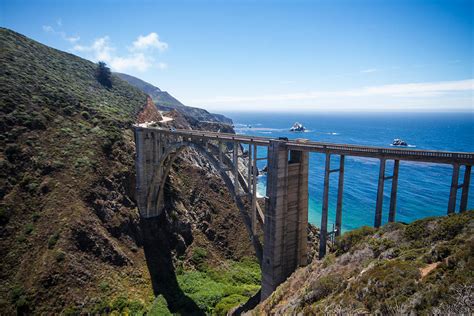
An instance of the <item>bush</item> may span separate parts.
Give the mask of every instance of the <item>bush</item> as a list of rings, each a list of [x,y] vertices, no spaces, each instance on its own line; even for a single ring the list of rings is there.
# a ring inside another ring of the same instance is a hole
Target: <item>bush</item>
[[[348,251],[361,241],[365,239],[365,237],[371,235],[375,233],[376,229],[368,226],[364,226],[360,228],[346,233],[336,239],[335,247],[337,255],[340,255]]]
[[[24,233],[27,235],[31,234],[34,228],[34,225],[31,223],[27,223],[29,224],[26,224],[24,229]]]
[[[322,276],[311,283],[311,289],[309,293],[305,295],[304,300],[306,304],[310,304],[318,301],[328,296],[337,290],[340,285],[343,284],[343,278],[339,275],[329,275],[325,276]]]
[[[420,276],[420,272],[417,265],[413,263],[395,259],[396,260],[382,261],[374,267],[363,274],[359,280],[355,285],[356,297],[363,302],[370,310],[385,309],[389,306],[393,306],[397,304],[402,304],[414,293],[418,290],[421,285],[417,282]]]
[[[23,287],[19,286],[14,286],[11,291],[11,296],[10,294],[11,301],[15,306],[17,310],[17,314],[20,315],[25,314],[28,312],[30,303],[28,296],[26,292]]]
[[[85,120],[89,120],[90,118],[90,114],[88,112],[84,111],[83,112],[82,110],[81,115]]]
[[[68,116],[72,116],[75,112],[75,110],[73,106],[68,106],[63,109],[63,113]]]
[[[169,311],[166,300],[162,295],[158,295],[155,299],[151,308],[148,314],[148,315],[153,316],[169,316],[174,315]]]
[[[409,240],[420,240],[425,238],[429,236],[430,235],[430,231],[428,228],[428,224],[434,219],[432,218],[425,218],[411,223],[405,227],[404,233],[404,237],[408,239]]]
[[[57,262],[61,262],[64,261],[65,257],[65,253],[62,251],[58,251],[57,253],[56,251],[55,258]]]
[[[130,300],[124,296],[120,296],[113,301],[110,301],[106,299],[101,300],[94,306],[90,312],[84,314],[101,315],[144,315],[146,311],[143,303],[139,301],[134,300]]]
[[[60,235],[57,231],[56,233],[55,233],[51,236],[49,237],[48,242],[48,247],[49,249],[53,249],[59,239]]]
[[[204,249],[200,247],[195,247],[193,250],[193,252],[190,260],[194,265],[199,266],[203,264],[205,259],[207,256],[207,251]]]
[[[231,309],[247,301],[248,297],[236,294],[232,294],[231,296],[225,297],[216,305],[214,310],[213,313],[214,315],[223,316],[227,315],[227,312]]]
[[[433,234],[433,240],[448,240],[453,238],[459,234],[463,229],[472,216],[471,212],[461,214],[452,214],[442,219],[438,224]]]

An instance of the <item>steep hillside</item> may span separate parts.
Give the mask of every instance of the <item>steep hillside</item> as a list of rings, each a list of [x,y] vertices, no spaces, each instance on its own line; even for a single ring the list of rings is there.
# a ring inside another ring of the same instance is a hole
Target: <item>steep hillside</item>
[[[368,227],[361,228],[344,234],[335,244],[334,251],[322,260],[315,260],[309,266],[299,269],[264,302],[257,307],[251,314],[293,315],[300,314],[308,315],[319,314],[362,314],[403,315],[407,314],[468,315],[474,313],[474,211],[437,218],[428,218],[405,225],[400,223],[388,224],[378,230]]]
[[[193,120],[215,122],[219,122],[232,125],[232,120],[220,114],[209,113],[208,111],[198,108],[186,106],[172,96],[167,92],[162,90],[140,79],[126,74],[116,73],[116,75],[151,96],[153,100],[160,110],[168,111],[175,110],[179,111],[182,114],[189,119]]]
[[[162,118],[145,93],[113,75],[111,88],[104,87],[96,79],[96,65],[79,57],[47,47],[3,27],[0,31],[0,166],[0,309],[2,314],[25,313],[47,314],[64,313],[148,312],[159,315],[172,311],[199,314],[219,308],[226,310],[254,293],[259,277],[259,270],[252,258],[251,244],[246,238],[234,239],[244,234],[243,224],[228,192],[221,190],[221,178],[207,171],[207,164],[191,151],[176,163],[167,183],[167,210],[161,217],[145,221],[140,219],[134,200],[134,150],[132,124],[141,120],[157,120]],[[252,271],[253,278],[234,281],[241,270]],[[176,112],[176,120],[170,124],[180,122],[187,128],[196,128]],[[201,225],[204,216],[207,227]],[[183,167],[187,173],[178,172]]]

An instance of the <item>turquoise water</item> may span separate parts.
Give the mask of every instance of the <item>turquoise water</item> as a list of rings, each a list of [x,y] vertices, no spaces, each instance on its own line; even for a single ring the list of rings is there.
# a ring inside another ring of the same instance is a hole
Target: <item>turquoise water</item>
[[[303,138],[318,141],[390,147],[393,138],[400,138],[419,149],[425,149],[474,152],[474,113],[442,114],[330,114],[288,113],[224,113],[234,120],[236,133],[241,134],[274,137]],[[397,205],[397,221],[409,222],[422,217],[446,214],[452,171],[452,166],[401,161],[400,166]],[[346,157],[343,208],[343,230],[349,230],[365,225],[373,225],[375,209],[379,164],[379,160],[357,157]],[[324,171],[324,155],[312,153],[310,157],[309,190],[309,221],[317,226],[320,225],[321,208]],[[332,173],[330,179],[329,227],[332,227],[335,217],[338,174]],[[390,190],[390,181],[385,181],[383,222],[387,222]],[[287,131],[295,121],[301,122],[308,130],[303,133],[294,133]],[[259,179],[259,194],[265,195],[266,177],[262,175]],[[471,181],[468,208],[474,208],[473,191],[473,181]],[[388,161],[386,168],[386,176],[391,175],[394,162]],[[332,168],[338,168],[338,156],[331,159]],[[258,157],[266,157],[266,150],[261,146]],[[259,161],[259,169],[263,168],[267,161]],[[461,184],[464,171],[462,167],[459,180]],[[459,189],[457,207],[459,207],[461,191]]]

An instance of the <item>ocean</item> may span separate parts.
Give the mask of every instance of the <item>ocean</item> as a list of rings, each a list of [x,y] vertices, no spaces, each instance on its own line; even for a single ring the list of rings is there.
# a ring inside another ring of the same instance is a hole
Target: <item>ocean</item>
[[[224,114],[233,120],[236,133],[240,134],[271,137],[305,138],[310,140],[346,144],[352,144],[389,147],[394,138],[402,138],[413,148],[436,150],[474,152],[474,113],[347,113],[343,114],[295,113],[257,113],[229,112]],[[407,223],[423,217],[446,215],[452,172],[452,166],[435,164],[400,161],[396,220]],[[379,164],[379,160],[360,157],[346,157],[344,184],[343,209],[343,231],[351,230],[364,225],[373,225],[375,210]],[[309,170],[309,222],[320,227],[324,171],[324,154],[310,153]],[[329,214],[328,229],[332,229],[335,219],[338,173],[332,173],[330,179]],[[384,192],[383,223],[387,223],[391,182],[386,180]],[[302,133],[289,132],[289,128],[296,122],[300,122],[308,129]],[[258,185],[258,195],[265,195],[266,175],[260,175]],[[474,208],[473,191],[474,181],[471,181],[469,196],[468,210]],[[386,176],[390,176],[393,169],[393,161],[387,161]],[[334,170],[339,164],[337,156],[332,158],[331,165]],[[258,156],[263,158],[267,154],[264,148],[260,146]],[[259,170],[265,167],[266,161],[258,161]],[[463,180],[464,168],[461,168],[459,183]],[[458,190],[457,209],[460,203],[461,190]]]

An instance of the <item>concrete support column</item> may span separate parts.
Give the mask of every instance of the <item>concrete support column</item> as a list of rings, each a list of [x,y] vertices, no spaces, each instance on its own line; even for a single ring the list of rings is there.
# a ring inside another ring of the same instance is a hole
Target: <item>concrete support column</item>
[[[238,142],[234,142],[233,145],[233,166],[234,186],[234,191],[236,195],[239,193],[239,189],[238,172]]]
[[[252,193],[252,184],[251,186],[252,178],[252,170],[251,172],[252,166],[252,146],[250,143],[248,146],[248,161],[247,168],[248,166],[247,183],[249,197],[251,197]]]
[[[383,197],[384,190],[385,170],[386,161],[384,158],[380,159],[380,166],[378,182],[377,196],[376,207],[374,225],[377,228],[381,226],[382,219]]]
[[[319,255],[319,259],[321,259],[325,256],[326,252],[327,238],[327,233],[328,211],[329,187],[330,169],[330,165],[331,155],[328,153],[326,154],[325,165],[324,185],[323,192],[322,214],[321,216],[320,239]]]
[[[453,166],[453,170],[451,186],[448,204],[448,214],[454,213],[456,208],[456,201],[458,185],[459,171],[459,164],[454,164]]]
[[[146,206],[147,198],[146,200],[147,190],[146,175],[145,171],[144,154],[144,150],[145,148],[143,130],[136,128],[134,131],[136,150],[136,195],[137,205],[142,216],[146,215]]]
[[[219,156],[219,161],[222,166],[223,164],[223,145],[222,141],[220,141],[218,142]]]
[[[344,168],[345,156],[341,154],[340,159],[339,175],[338,184],[338,193],[337,197],[336,216],[335,225],[336,227],[335,236],[339,236],[341,235],[342,225],[342,213],[343,195],[344,173]]]
[[[147,205],[147,198],[149,187],[155,167],[156,162],[158,158],[152,149],[156,148],[156,142],[155,138],[158,136],[153,133],[139,128],[135,128],[134,132],[136,148],[136,191],[136,197],[137,203],[141,216],[146,217],[152,216]]]
[[[388,221],[390,222],[394,222],[396,217],[396,204],[398,185],[398,180],[399,166],[400,162],[399,160],[395,160],[394,162],[394,166],[392,179],[391,194],[390,201],[390,205]]]
[[[304,266],[308,263],[308,248],[307,243],[308,235],[308,202],[309,194],[308,190],[309,170],[309,153],[302,151],[290,151],[288,190],[288,207],[287,222],[294,225],[287,227],[285,234],[292,237],[287,242],[286,252],[290,254],[293,247],[294,239],[295,243],[294,249],[295,255],[294,261],[286,261],[290,264],[287,267],[290,275],[297,267]]]
[[[256,164],[257,158],[257,145],[253,145],[254,149],[253,152],[253,156],[251,165],[249,165],[250,170],[251,168],[252,178],[252,193],[251,202],[252,222],[252,232],[254,236],[257,234],[257,179],[258,175],[257,162]],[[249,149],[251,145],[249,145]]]
[[[288,160],[289,154],[284,141],[271,140],[268,151],[267,194],[268,198],[265,214],[264,237],[264,245],[262,265],[262,280],[261,301],[266,298],[299,266],[306,264],[307,223],[308,187],[308,154],[304,152],[292,151],[290,161]]]
[[[468,197],[470,181],[471,171],[471,166],[466,164],[465,168],[463,185],[462,190],[460,208],[460,212],[465,212],[467,209],[468,201]]]

